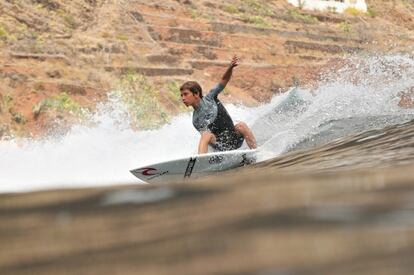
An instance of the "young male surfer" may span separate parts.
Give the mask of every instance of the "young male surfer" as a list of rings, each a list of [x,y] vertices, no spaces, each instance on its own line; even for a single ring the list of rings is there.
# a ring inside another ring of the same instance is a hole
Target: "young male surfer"
[[[217,98],[220,92],[224,89],[231,78],[234,67],[238,66],[239,60],[237,56],[234,56],[229,66],[223,76],[221,80],[207,95],[203,96],[201,87],[197,82],[193,81],[186,82],[180,87],[181,97],[183,102],[187,107],[191,105],[194,109],[193,116],[193,126],[199,131],[201,135],[198,148],[198,153],[203,154],[208,152],[208,145],[210,145],[216,150],[222,151],[233,150],[240,148],[245,140],[250,149],[255,149],[257,146],[255,138],[252,132],[244,122],[240,122],[235,125],[222,103]]]

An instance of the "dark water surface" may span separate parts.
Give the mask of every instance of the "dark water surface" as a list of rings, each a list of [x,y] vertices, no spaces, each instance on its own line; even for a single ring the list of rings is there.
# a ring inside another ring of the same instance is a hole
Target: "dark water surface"
[[[292,152],[271,160],[256,165],[255,168],[266,169],[270,167],[276,168],[280,171],[298,171],[302,172],[309,171],[333,171],[342,170],[374,168],[380,166],[398,166],[408,164],[413,164],[414,154],[414,120],[401,124],[389,126],[382,129],[378,129],[367,131],[344,138],[334,138],[342,135],[346,126],[341,125],[352,125],[352,130],[357,132],[360,127],[369,128],[366,124],[375,119],[370,119],[364,118],[359,124],[357,119],[350,119],[347,121],[336,122],[329,126],[326,131],[321,131],[315,136],[308,138],[290,149]],[[376,117],[375,121],[388,119],[383,117]],[[317,147],[322,143],[327,140],[331,141],[324,145]],[[316,149],[302,149],[303,147]]]
[[[278,274],[410,274],[414,268],[414,165],[414,121],[403,124],[369,131],[333,141],[313,149],[293,151],[283,156],[252,166],[196,181],[176,184],[41,192],[25,194],[0,195],[0,274]]]

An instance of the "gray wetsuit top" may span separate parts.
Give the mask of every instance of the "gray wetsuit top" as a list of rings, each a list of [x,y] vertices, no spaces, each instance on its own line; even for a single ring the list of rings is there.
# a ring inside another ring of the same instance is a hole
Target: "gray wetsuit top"
[[[224,89],[224,86],[219,83],[206,95],[200,100],[200,104],[198,108],[194,109],[193,116],[193,124],[196,129],[200,132],[209,130],[208,126],[212,124],[216,118],[218,113],[217,102],[216,102],[218,94]]]

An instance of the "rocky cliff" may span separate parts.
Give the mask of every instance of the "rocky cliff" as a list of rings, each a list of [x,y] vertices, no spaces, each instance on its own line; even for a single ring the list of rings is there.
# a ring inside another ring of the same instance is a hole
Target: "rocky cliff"
[[[14,135],[37,136],[83,119],[95,111],[97,103],[106,100],[108,91],[117,91],[131,109],[137,127],[153,127],[166,122],[172,116],[182,111],[178,88],[184,80],[198,80],[206,90],[219,79],[232,54],[238,54],[243,60],[223,96],[223,101],[254,105],[268,101],[274,93],[282,92],[286,87],[299,83],[304,85],[317,79],[321,70],[351,55],[372,52],[412,52],[414,37],[414,3],[407,1],[369,0],[369,13],[363,14],[355,10],[349,10],[344,14],[314,12],[297,9],[283,0],[266,1],[262,0],[235,0],[223,2],[195,0],[134,1],[78,0],[69,1],[57,0],[0,0],[0,136]]]

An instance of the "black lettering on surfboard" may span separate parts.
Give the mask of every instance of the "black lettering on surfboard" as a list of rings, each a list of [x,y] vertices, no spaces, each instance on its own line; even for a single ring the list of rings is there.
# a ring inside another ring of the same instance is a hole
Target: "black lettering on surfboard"
[[[254,157],[248,158],[246,153],[242,154],[242,161],[240,162],[240,166],[244,166],[249,165],[255,163],[256,159]]]
[[[217,155],[215,156],[210,157],[209,162],[211,164],[218,164],[222,163],[222,162],[224,158],[225,157]]]
[[[147,178],[149,180],[151,180],[161,176],[165,175],[169,173],[169,171],[163,171],[165,172],[161,172],[152,176]]]
[[[242,154],[242,160],[240,164],[241,166],[245,166],[247,163],[247,156],[244,152],[244,154]]]
[[[184,178],[187,178],[191,176],[195,163],[197,159],[198,158],[190,158],[190,159],[187,166],[184,176]]]

